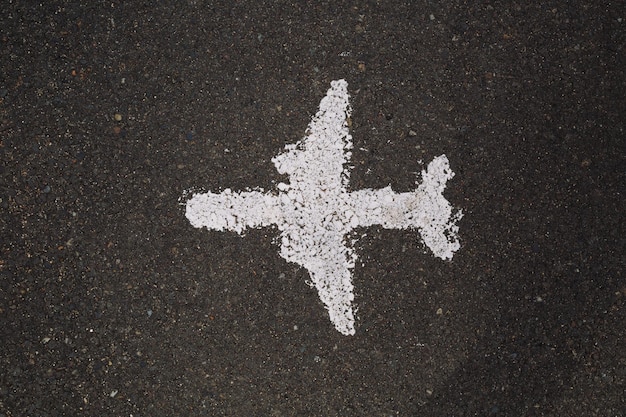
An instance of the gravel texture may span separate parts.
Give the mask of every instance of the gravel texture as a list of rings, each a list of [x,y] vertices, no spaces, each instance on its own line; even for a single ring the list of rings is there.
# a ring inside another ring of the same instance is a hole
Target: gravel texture
[[[188,1],[11,1],[0,8],[0,416],[41,416],[623,416],[626,409],[626,283],[624,275],[625,92],[626,15],[619,2],[589,1],[508,2],[424,1],[313,2]],[[271,159],[301,137],[332,79],[349,82],[352,110],[351,190],[392,188],[396,193],[412,191],[417,176],[433,158],[445,153],[455,174],[443,195],[464,214],[459,222],[460,248],[451,261],[434,258],[412,231],[368,227],[354,248],[359,258],[354,271],[357,334],[347,337],[334,330],[305,269],[279,257],[274,229],[251,230],[245,235],[196,229],[189,224],[180,197],[184,191],[272,189],[288,178],[276,171]]]

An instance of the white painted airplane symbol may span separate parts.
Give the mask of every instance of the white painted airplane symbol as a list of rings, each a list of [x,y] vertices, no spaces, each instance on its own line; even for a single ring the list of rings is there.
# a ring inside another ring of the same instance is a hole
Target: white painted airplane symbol
[[[352,335],[356,332],[354,325],[352,272],[357,256],[345,240],[347,233],[356,228],[378,225],[388,229],[418,229],[424,242],[436,257],[450,260],[459,248],[457,222],[461,217],[461,211],[454,213],[451,205],[443,196],[447,181],[454,176],[445,154],[435,158],[422,173],[422,182],[414,192],[396,193],[389,187],[348,192],[349,172],[346,167],[351,156],[352,140],[347,124],[351,111],[346,80],[332,81],[326,96],[321,100],[318,113],[311,120],[304,139],[295,144],[286,146],[285,151],[271,160],[280,174],[289,174],[289,183],[278,183],[278,193],[265,193],[261,191],[232,192],[229,188],[218,194],[209,192],[194,195],[186,204],[186,216],[194,227],[222,231],[229,230],[242,234],[246,229],[275,225],[281,233],[280,256],[307,269],[334,326],[341,334]]]

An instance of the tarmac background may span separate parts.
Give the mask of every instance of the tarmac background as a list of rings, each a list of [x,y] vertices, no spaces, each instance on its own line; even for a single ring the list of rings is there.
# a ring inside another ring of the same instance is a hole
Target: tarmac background
[[[365,416],[624,416],[626,407],[624,156],[626,10],[620,2],[585,1],[507,2],[424,1],[300,2],[191,1],[4,2],[0,16],[0,416]],[[424,164],[445,152],[456,175],[448,184],[445,197],[465,213],[460,223],[461,249],[449,263],[434,258],[419,241],[417,233],[370,228],[357,231],[359,261],[354,277],[358,314],[356,336],[346,338],[333,328],[304,269],[280,259],[273,229],[253,230],[246,237],[191,228],[180,200],[186,190],[272,189],[281,178],[269,159],[300,138],[332,79],[347,79],[352,103],[353,166],[351,188],[412,189]]]

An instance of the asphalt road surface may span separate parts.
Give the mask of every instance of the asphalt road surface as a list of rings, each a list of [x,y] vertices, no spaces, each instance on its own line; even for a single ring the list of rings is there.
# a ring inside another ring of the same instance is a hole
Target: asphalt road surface
[[[620,2],[596,1],[496,2],[356,1],[352,2],[156,1],[4,1],[0,12],[0,416],[626,416],[626,282],[624,277],[625,92],[626,10]],[[280,257],[277,228],[252,229],[246,235],[193,228],[184,215],[189,191],[273,189],[288,178],[278,173],[271,159],[301,138],[333,79],[349,82],[353,143],[350,190],[391,186],[395,192],[410,192],[428,162],[445,153],[455,174],[443,194],[464,216],[458,223],[461,247],[450,261],[433,257],[416,230],[386,230],[378,226],[354,229],[358,261],[353,273],[356,334],[347,337],[334,328],[305,268]]]

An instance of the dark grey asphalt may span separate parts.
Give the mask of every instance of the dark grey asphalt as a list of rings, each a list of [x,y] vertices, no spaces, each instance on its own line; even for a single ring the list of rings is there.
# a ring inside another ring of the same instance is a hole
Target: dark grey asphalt
[[[626,416],[626,284],[624,273],[625,92],[626,11],[620,2],[597,1],[497,2],[356,1],[351,2],[155,1],[120,2],[8,1],[0,9],[0,416]],[[179,202],[185,190],[272,188],[282,179],[270,161],[286,144],[299,140],[332,79],[346,78],[352,95],[353,189],[391,186],[397,191],[409,191],[424,163],[445,152],[456,174],[444,195],[466,214],[460,223],[461,248],[452,261],[443,262],[427,252],[415,233],[368,228],[356,246],[361,260],[354,273],[358,316],[356,336],[341,336],[330,323],[304,269],[280,259],[273,229],[251,231],[246,237],[191,228]]]

